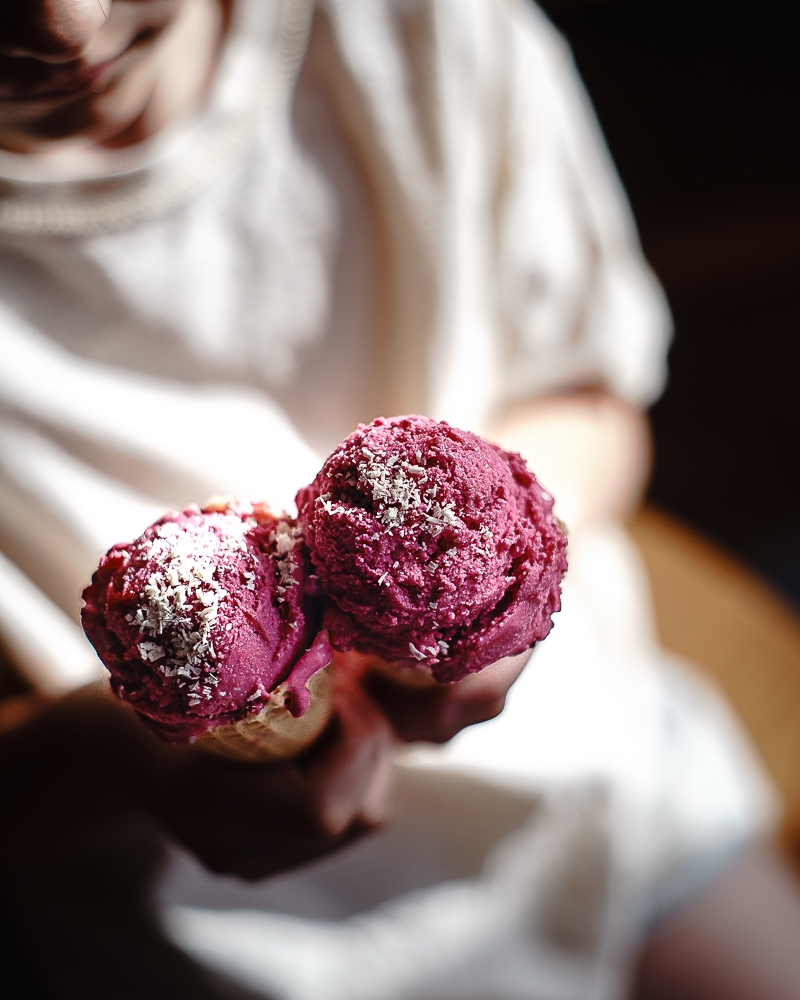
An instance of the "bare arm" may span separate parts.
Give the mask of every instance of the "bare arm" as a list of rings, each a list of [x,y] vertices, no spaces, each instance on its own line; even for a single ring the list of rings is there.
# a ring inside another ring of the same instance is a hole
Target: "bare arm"
[[[527,460],[539,480],[556,498],[556,512],[573,532],[596,520],[625,518],[635,506],[645,485],[650,465],[650,439],[646,418],[629,404],[601,391],[547,397],[511,408],[490,428],[489,437],[506,449],[520,452]]]

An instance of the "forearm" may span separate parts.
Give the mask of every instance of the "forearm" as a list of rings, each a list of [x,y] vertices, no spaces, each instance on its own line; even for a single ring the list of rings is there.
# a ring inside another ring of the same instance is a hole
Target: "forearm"
[[[650,468],[650,436],[645,416],[623,401],[599,391],[546,397],[510,408],[490,428],[488,436],[506,449],[521,452],[542,483],[556,498],[556,512],[572,532],[589,523],[607,519],[624,520],[639,501]]]

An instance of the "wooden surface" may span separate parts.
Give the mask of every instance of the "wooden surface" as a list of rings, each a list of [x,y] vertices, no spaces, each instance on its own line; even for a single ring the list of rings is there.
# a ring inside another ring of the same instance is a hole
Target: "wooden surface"
[[[658,626],[663,644],[703,666],[719,683],[745,723],[784,796],[787,810],[782,834],[793,847],[800,847],[800,618],[771,589],[734,560],[690,530],[653,508],[644,508],[630,525],[650,572]]]

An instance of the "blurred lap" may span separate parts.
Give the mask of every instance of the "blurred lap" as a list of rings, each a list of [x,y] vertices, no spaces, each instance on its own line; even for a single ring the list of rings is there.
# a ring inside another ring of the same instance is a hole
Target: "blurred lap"
[[[400,731],[422,711],[430,737],[451,735],[445,729],[495,714],[519,664],[498,668],[505,677],[497,687],[490,672],[455,692],[409,692],[405,699],[380,683],[353,699],[316,752],[289,769],[245,767],[157,744],[130,712],[110,700],[86,692],[54,704],[27,700],[31,718],[0,735],[2,883],[11,911],[37,966],[56,996],[159,996],[152,983],[171,997],[226,997],[234,987],[208,973],[163,935],[152,899],[164,859],[164,824],[219,870],[259,876],[325,853],[367,830],[383,813],[349,827],[346,819],[363,809],[375,767],[388,745],[383,711]],[[443,880],[472,879],[476,920],[483,919],[480,890],[484,861],[531,814],[532,802],[508,805],[505,795],[444,773],[420,775],[413,809],[401,789],[401,812],[387,832],[300,871],[256,884],[266,894],[295,883],[298,903],[316,899],[326,884],[341,905],[359,888],[358,914],[388,904],[401,914],[416,890],[424,889],[431,931],[408,939],[407,946],[436,950],[437,906],[444,904]],[[645,947],[637,975],[636,1000],[743,998],[774,1000],[797,995],[790,959],[798,930],[796,892],[780,867],[762,862],[742,869],[734,866],[658,927]],[[568,642],[570,614],[577,616],[596,588],[607,586],[613,553],[624,555],[623,540],[599,535],[575,544],[570,601],[554,634],[512,691],[511,710],[489,726],[468,730],[454,744],[483,753],[485,741],[504,748],[515,723],[520,750],[513,757],[544,761],[557,745],[573,746],[577,691],[588,715],[603,722],[594,738],[614,735],[608,700],[619,702],[607,669],[637,635],[615,627],[609,662],[585,663]],[[548,921],[563,939],[564,915],[585,912],[586,886],[571,877],[593,853],[579,837],[570,848],[557,822],[551,840],[561,852],[559,864],[542,855],[544,873],[566,872],[555,890],[548,881],[525,888],[526,906],[562,914]],[[670,696],[671,711],[686,710],[687,739],[704,719],[681,684]],[[295,823],[279,822],[290,841],[281,847],[271,795],[278,791],[283,806],[299,805]],[[552,713],[557,729],[561,695],[570,723],[560,738],[548,735],[542,752],[532,753]],[[522,886],[536,852],[517,854],[510,884]],[[231,884],[194,867],[198,880],[212,895]],[[640,669],[620,676],[619,692],[633,697],[632,677],[643,676]],[[686,758],[697,773],[698,755],[668,752],[672,764]],[[596,766],[599,744],[587,741],[587,765]],[[160,776],[160,794],[142,794],[155,773]],[[585,556],[603,552],[596,579]],[[330,815],[330,801],[345,802],[344,819]],[[587,669],[603,681],[592,700]],[[532,829],[531,846],[543,850],[539,831]],[[676,775],[676,788],[689,784],[689,772]],[[352,767],[351,779],[337,791],[337,781]],[[629,723],[645,703],[631,702]],[[630,574],[624,558],[617,568],[623,578]],[[661,718],[661,701],[654,700],[654,719]],[[603,883],[587,882],[602,898]],[[778,933],[767,919],[778,914]],[[663,738],[676,739],[674,724]]]
[[[656,927],[641,952],[630,1000],[795,1000],[800,994],[800,970],[797,959],[800,948],[800,887],[795,874],[773,848],[754,849],[734,863],[689,904]]]

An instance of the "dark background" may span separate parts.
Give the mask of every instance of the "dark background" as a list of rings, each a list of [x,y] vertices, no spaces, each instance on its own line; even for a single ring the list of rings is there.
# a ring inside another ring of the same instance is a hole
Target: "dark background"
[[[795,3],[640,0],[544,0],[542,6],[568,39],[634,209],[646,255],[666,289],[675,323],[668,389],[651,411],[657,455],[649,499],[718,541],[769,578],[800,606],[800,334],[797,309],[800,286],[800,171],[797,134],[800,127],[800,21]]]

